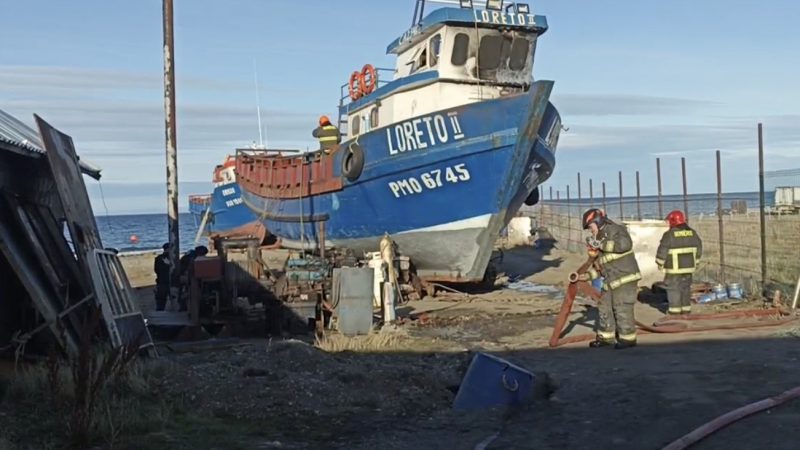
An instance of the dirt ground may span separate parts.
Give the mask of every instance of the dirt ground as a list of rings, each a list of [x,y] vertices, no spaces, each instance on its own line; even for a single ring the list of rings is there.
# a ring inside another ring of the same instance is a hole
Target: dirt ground
[[[154,383],[154,395],[167,404],[179,404],[193,416],[173,415],[161,429],[133,437],[126,448],[435,449],[658,449],[706,422],[733,409],[796,387],[800,345],[797,324],[781,328],[668,335],[640,335],[639,347],[623,351],[590,348],[584,343],[549,349],[547,345],[568,273],[582,263],[582,258],[548,245],[538,247],[520,247],[504,252],[501,270],[514,280],[557,288],[552,292],[526,292],[505,287],[492,292],[465,296],[453,294],[404,305],[398,313],[407,320],[366,337],[352,339],[336,336],[317,344],[308,335],[286,340],[219,341],[220,349],[189,351],[179,345],[160,345],[161,363],[170,369]],[[475,352],[488,352],[526,368],[536,375],[535,397],[527,406],[511,411],[456,412],[450,407],[465,372]],[[794,428],[800,416],[800,402],[793,402],[724,429],[693,448],[704,449],[796,448]],[[594,324],[594,309],[575,305],[569,335],[590,333]],[[657,305],[638,303],[637,317],[648,324],[662,316]],[[715,308],[704,306],[695,310],[705,313]],[[762,303],[750,302],[749,307],[762,307]]]
[[[620,449],[658,449],[716,416],[743,405],[795,387],[800,348],[790,326],[776,329],[640,336],[640,346],[632,350],[590,349],[583,343],[552,349],[546,347],[561,300],[562,292],[525,292],[507,288],[466,297],[455,294],[411,303],[400,309],[401,316],[420,318],[365,339],[359,347],[343,338],[315,347],[309,339],[285,341],[251,341],[241,346],[215,351],[178,354],[161,351],[184,375],[164,384],[164,395],[178,396],[216,420],[251,425],[237,434],[236,444],[246,448],[345,448],[349,449],[474,448],[483,442],[487,448]],[[465,413],[451,410],[452,399],[473,355],[482,350],[521,365],[537,375],[536,399],[521,410]],[[800,414],[800,401],[742,421],[699,444],[696,448],[789,448],[797,445],[790,429]],[[504,252],[501,270],[512,279],[563,289],[567,274],[582,262],[582,257],[545,245],[538,248],[520,247]],[[591,332],[594,322],[593,310],[575,305],[569,335]],[[639,302],[636,317],[650,323],[663,315],[657,307]],[[694,309],[703,313],[714,309],[707,306]]]

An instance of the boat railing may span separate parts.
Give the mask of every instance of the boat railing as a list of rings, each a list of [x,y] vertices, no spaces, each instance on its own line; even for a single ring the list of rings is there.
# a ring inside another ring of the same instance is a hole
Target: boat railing
[[[279,157],[298,154],[303,152],[302,150],[296,149],[284,149],[252,148],[240,148],[236,150],[236,157],[243,156],[248,156],[252,157],[257,156],[264,156]]]
[[[376,68],[377,78],[376,89],[387,84],[392,81],[395,71],[395,69],[389,68]],[[340,106],[344,106],[345,104],[349,103],[350,98],[349,89],[349,82],[342,84],[340,90]]]
[[[195,204],[206,205],[210,204],[212,195],[208,194],[192,194],[188,196],[189,202]]]

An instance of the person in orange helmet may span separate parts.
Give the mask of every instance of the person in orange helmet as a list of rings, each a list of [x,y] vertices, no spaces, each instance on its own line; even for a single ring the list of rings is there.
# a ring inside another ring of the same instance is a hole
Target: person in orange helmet
[[[338,128],[331,124],[330,120],[326,115],[322,115],[319,120],[319,126],[313,131],[312,135],[319,140],[320,147],[326,154],[330,153],[331,149],[337,146],[341,141],[341,134]]]
[[[695,270],[702,255],[702,241],[697,232],[688,225],[684,213],[678,209],[669,213],[666,218],[670,228],[662,237],[656,255],[656,262],[659,268],[665,272],[665,279],[668,301],[668,314],[675,315],[691,313],[691,287]]]

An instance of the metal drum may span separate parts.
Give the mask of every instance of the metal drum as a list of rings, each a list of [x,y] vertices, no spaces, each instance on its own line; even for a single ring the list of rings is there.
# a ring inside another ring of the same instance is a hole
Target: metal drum
[[[728,297],[732,299],[741,299],[744,297],[744,293],[740,283],[729,283],[727,286]]]

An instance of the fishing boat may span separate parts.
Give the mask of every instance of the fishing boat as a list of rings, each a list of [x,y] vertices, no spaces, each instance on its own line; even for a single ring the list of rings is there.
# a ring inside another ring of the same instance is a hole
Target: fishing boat
[[[240,186],[236,182],[235,161],[236,155],[227,155],[222,164],[216,166],[214,170],[212,180],[214,188],[211,194],[190,195],[188,199],[190,212],[194,218],[198,229],[198,237],[205,236],[212,238],[225,237],[258,237],[262,242],[266,234],[264,226],[253,212],[242,201]]]
[[[318,151],[288,156],[248,150],[238,152],[234,162],[243,202],[286,247],[294,249],[345,248],[358,252],[377,251],[380,239],[388,233],[402,254],[410,257],[420,278],[427,281],[472,282],[483,280],[498,236],[524,203],[536,204],[539,194],[538,186],[550,177],[555,165],[555,153],[561,128],[561,117],[549,100],[554,82],[532,79],[536,42],[548,29],[546,17],[533,14],[527,4],[488,0],[482,8],[467,0],[437,2],[417,0],[411,28],[387,46],[387,54],[396,56],[396,68],[386,71],[368,64],[353,73],[342,87],[339,104],[339,127],[344,139],[332,152]],[[428,3],[449,3],[426,14]]]

